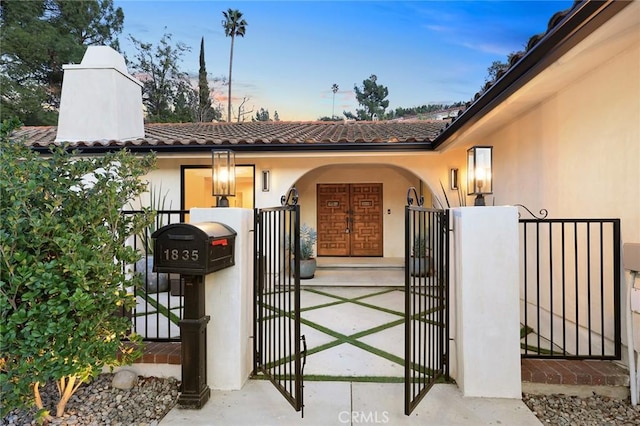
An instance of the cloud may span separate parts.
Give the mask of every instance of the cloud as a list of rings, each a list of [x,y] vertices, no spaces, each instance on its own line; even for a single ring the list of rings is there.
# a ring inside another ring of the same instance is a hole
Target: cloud
[[[477,51],[494,55],[506,56],[513,51],[512,47],[510,46],[496,44],[489,42],[481,42],[476,43],[466,42],[461,42],[460,45],[471,50]]]
[[[425,27],[424,28],[431,31],[441,33],[452,33],[451,28],[442,25],[428,24],[423,26]]]

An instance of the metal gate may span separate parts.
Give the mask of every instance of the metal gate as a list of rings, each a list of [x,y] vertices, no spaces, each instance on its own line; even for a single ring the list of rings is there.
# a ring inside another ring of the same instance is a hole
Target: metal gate
[[[300,210],[297,191],[293,189],[281,199],[281,206],[270,208],[255,209],[255,214],[254,301],[254,366],[253,375],[267,377],[298,412],[303,410],[303,370],[306,357],[306,342],[300,331]]]
[[[405,214],[405,414],[409,415],[436,382],[442,378],[448,378],[448,355],[449,351],[448,308],[449,282],[448,255],[449,251],[448,214],[446,210],[423,208],[423,197],[418,197],[415,187],[408,190]]]

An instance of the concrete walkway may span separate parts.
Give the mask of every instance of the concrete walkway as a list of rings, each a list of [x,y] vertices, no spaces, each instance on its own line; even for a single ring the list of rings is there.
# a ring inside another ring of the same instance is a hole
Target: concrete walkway
[[[409,417],[404,415],[403,384],[391,384],[351,382],[306,382],[304,418],[294,410],[270,382],[261,380],[249,380],[240,391],[212,391],[210,399],[201,410],[174,408],[159,424],[163,426],[248,425],[252,426],[267,425],[279,426],[288,425],[321,426],[344,425],[373,425],[377,424],[400,425],[542,425],[539,421],[520,399],[465,398],[456,385],[442,384],[435,385]]]
[[[434,386],[409,417],[404,415],[403,353],[403,326],[398,324],[404,316],[403,270],[399,259],[388,259],[384,262],[376,258],[342,259],[324,258],[314,279],[303,282],[301,296],[302,318],[302,331],[309,345],[305,374],[315,376],[316,380],[305,380],[304,391],[304,419],[293,408],[270,382],[265,380],[248,380],[241,390],[231,391],[212,390],[210,399],[201,410],[174,408],[159,424],[164,425],[239,425],[298,425],[313,426],[386,424],[391,425],[541,425],[539,421],[520,399],[465,398],[455,384],[439,384]],[[355,343],[346,337],[358,335]],[[357,380],[364,377],[375,380]]]

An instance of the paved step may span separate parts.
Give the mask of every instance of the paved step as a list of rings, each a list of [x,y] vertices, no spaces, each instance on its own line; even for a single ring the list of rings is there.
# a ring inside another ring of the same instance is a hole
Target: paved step
[[[590,360],[536,359],[521,359],[522,388],[524,393],[539,394],[563,394],[573,396],[588,397],[594,394],[622,399],[628,398],[630,394],[629,385],[629,373],[625,368],[615,362],[610,361]]]
[[[365,257],[317,257],[317,265],[318,269],[329,269],[333,270],[369,268],[379,269],[378,268],[395,270],[396,269],[404,269],[404,258]]]
[[[561,394],[585,397],[595,394],[622,399],[629,397],[629,378],[628,371],[622,366],[615,362],[594,360],[561,360],[539,359],[521,359],[522,388],[524,393],[537,394]],[[181,342],[146,342],[143,356],[135,363],[142,364],[170,364],[179,365],[181,361]]]

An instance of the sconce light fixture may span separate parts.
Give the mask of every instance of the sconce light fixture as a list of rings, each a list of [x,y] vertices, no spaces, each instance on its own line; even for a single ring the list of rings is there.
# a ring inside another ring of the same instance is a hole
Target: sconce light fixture
[[[233,151],[227,150],[212,150],[212,195],[218,198],[217,207],[229,207],[229,203],[228,196],[235,196],[236,185],[235,164],[235,155]]]
[[[262,173],[262,192],[269,192],[270,190],[270,171],[268,170],[263,170]]]
[[[474,206],[485,206],[484,194],[490,194],[493,192],[492,185],[492,147],[488,146],[474,146],[467,151],[467,189],[468,195],[476,195]]]
[[[451,168],[450,171],[450,180],[449,178],[450,184],[450,189],[453,190],[458,190],[458,169],[456,168]]]

